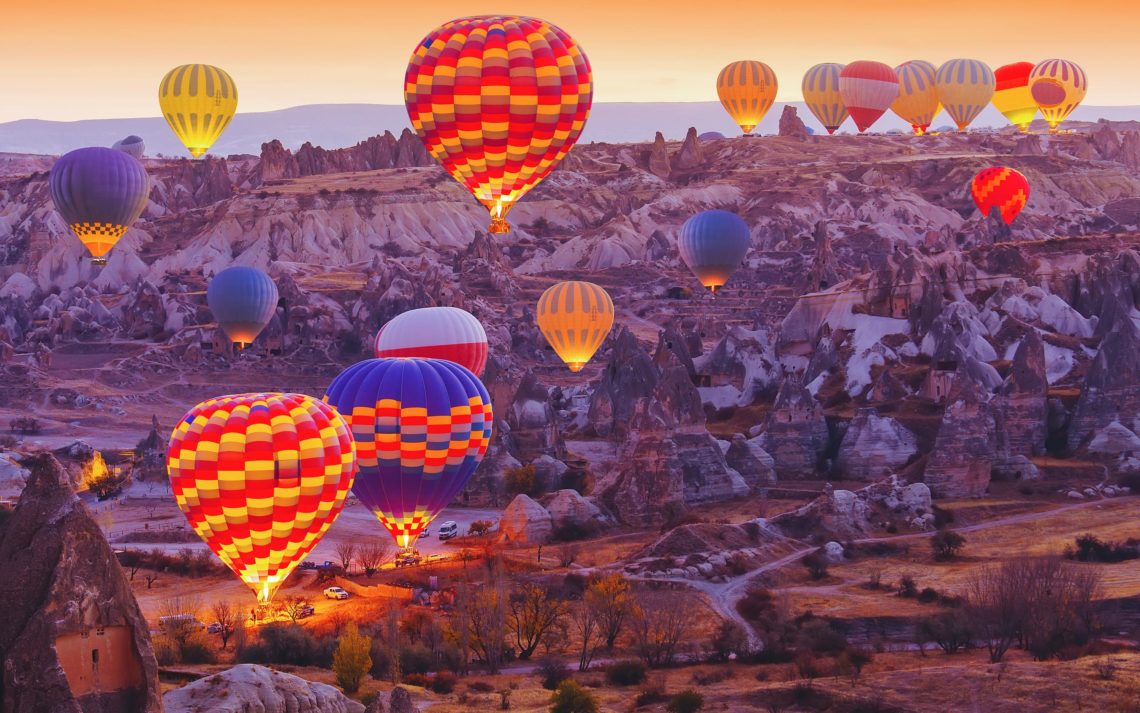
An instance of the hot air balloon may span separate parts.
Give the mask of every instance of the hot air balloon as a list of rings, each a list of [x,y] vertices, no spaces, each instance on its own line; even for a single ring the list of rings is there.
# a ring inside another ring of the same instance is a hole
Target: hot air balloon
[[[714,294],[725,284],[744,258],[752,244],[750,231],[746,223],[735,213],[722,210],[707,210],[692,216],[682,225],[678,238],[678,248],[681,257],[701,283]]]
[[[134,135],[130,135],[122,139],[115,142],[111,148],[128,154],[137,159],[142,159],[145,151],[145,143],[141,137]]]
[[[751,60],[743,60],[730,63],[719,74],[717,80],[717,94],[723,106],[734,122],[738,124],[745,135],[749,135],[760,122],[775,101],[778,85],[777,77],[771,67],[762,62]]]
[[[840,74],[839,89],[844,103],[860,132],[864,132],[878,120],[897,98],[900,90],[898,76],[890,66],[879,62],[869,61],[857,61],[845,66]]]
[[[214,398],[200,403],[187,413],[174,430],[169,444],[167,466],[175,500],[191,525],[213,552],[250,587],[261,603],[268,603],[287,576],[311,551],[341,511],[357,470],[353,439],[347,423],[333,408],[308,396],[297,394],[252,393]]]
[[[239,349],[251,344],[274,316],[279,300],[278,290],[274,282],[265,272],[253,267],[235,266],[223,270],[210,280],[207,290],[207,302],[217,322]]]
[[[1012,168],[1001,166],[995,166],[983,170],[974,177],[971,187],[972,198],[983,215],[988,216],[994,207],[999,208],[1004,222],[1010,225],[1025,205],[1029,195],[1029,183],[1024,175]]]
[[[995,87],[994,73],[984,62],[972,59],[952,59],[940,66],[936,76],[936,83],[939,99],[947,112],[955,122],[960,132],[964,131],[968,126],[992,99]]]
[[[490,396],[479,379],[462,366],[446,360],[408,358],[404,359],[374,359],[354,364],[335,378],[323,398],[350,422],[360,468],[352,491],[372,512],[402,548],[410,548],[429,523],[457,496],[485,455],[490,440],[493,418]]]
[[[572,372],[579,372],[599,348],[612,328],[614,317],[613,303],[607,292],[597,284],[581,281],[568,281],[555,284],[545,291],[538,301],[536,319],[543,336]]]
[[[936,68],[931,63],[920,60],[911,60],[900,65],[894,69],[899,78],[900,94],[891,106],[893,112],[911,125],[916,135],[924,135],[941,108],[935,83]]]
[[[186,147],[194,158],[204,155],[225,130],[236,113],[238,98],[236,85],[230,75],[220,68],[205,64],[187,64],[176,67],[168,72],[161,81],[159,89],[159,103],[164,116],[173,131]]]
[[[560,162],[579,138],[589,113],[593,92],[590,63],[579,45],[559,27],[538,18],[508,15],[466,17],[448,22],[431,31],[414,50],[405,75],[405,102],[413,127],[435,159],[488,209],[491,216],[490,233],[506,233],[511,229],[505,218],[513,206]]]
[[[848,112],[839,88],[839,79],[844,65],[833,63],[817,64],[809,69],[803,78],[802,87],[803,96],[808,108],[830,134],[834,133],[848,117]]]
[[[50,192],[56,209],[93,257],[92,264],[106,264],[106,255],[140,215],[146,206],[149,193],[148,175],[140,162],[126,153],[103,147],[91,147],[74,150],[60,157],[53,166],[49,181]]]
[[[1029,79],[1034,67],[1031,62],[1019,62],[1000,67],[994,71],[995,87],[992,103],[1010,122],[1018,127],[1022,133],[1026,133],[1039,108],[1029,87]]]
[[[1086,72],[1078,64],[1062,59],[1048,59],[1036,65],[1029,78],[1030,91],[1043,116],[1049,124],[1051,132],[1056,132],[1057,128],[1081,102],[1087,93],[1088,83]]]
[[[386,323],[376,335],[374,349],[376,358],[401,357],[410,357],[444,359],[462,365],[477,376],[482,374],[486,364],[488,353],[487,336],[481,323],[467,311],[453,307],[432,307],[411,310],[398,315]]]

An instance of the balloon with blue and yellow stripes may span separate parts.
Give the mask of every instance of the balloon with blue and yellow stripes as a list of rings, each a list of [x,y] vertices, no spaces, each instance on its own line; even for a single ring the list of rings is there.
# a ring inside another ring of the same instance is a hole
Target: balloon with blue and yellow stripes
[[[993,71],[985,63],[975,59],[953,59],[941,64],[936,75],[936,82],[938,97],[947,112],[955,122],[960,132],[964,132],[970,124],[990,102],[994,94],[996,83]]]

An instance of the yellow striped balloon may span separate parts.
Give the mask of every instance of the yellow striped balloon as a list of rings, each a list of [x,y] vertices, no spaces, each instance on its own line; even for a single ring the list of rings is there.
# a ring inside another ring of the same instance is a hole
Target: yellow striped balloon
[[[996,84],[994,74],[988,65],[978,60],[970,59],[952,59],[940,66],[936,75],[936,83],[939,100],[958,127],[959,131],[964,131],[977,116],[990,102],[993,96]]]
[[[217,67],[204,64],[188,64],[176,67],[168,72],[161,81],[159,89],[159,103],[164,116],[171,128],[193,157],[197,158],[205,154],[226,128],[236,113],[238,98],[236,85],[228,73]]]
[[[744,134],[750,134],[763,118],[774,103],[778,87],[777,77],[771,67],[762,62],[751,60],[744,60],[731,63],[720,72],[717,79],[717,90],[720,101],[735,123],[739,125]]]
[[[612,327],[614,319],[614,305],[608,293],[598,285],[582,281],[565,281],[553,285],[542,294],[537,304],[537,321],[543,336],[572,372],[579,372],[600,347]]]
[[[941,109],[937,88],[935,83],[936,69],[933,64],[922,60],[913,60],[903,63],[894,69],[899,78],[900,92],[898,98],[890,105],[893,112],[911,125],[916,135],[924,135],[935,117]]]
[[[1029,78],[1029,88],[1043,116],[1049,124],[1051,132],[1056,132],[1057,128],[1081,102],[1087,93],[1088,83],[1086,72],[1078,65],[1070,61],[1061,59],[1049,59],[1036,64]]]
[[[830,134],[834,133],[848,117],[848,112],[839,90],[839,77],[844,65],[835,63],[826,63],[812,66],[805,75],[802,82],[802,90],[805,102],[808,108]]]

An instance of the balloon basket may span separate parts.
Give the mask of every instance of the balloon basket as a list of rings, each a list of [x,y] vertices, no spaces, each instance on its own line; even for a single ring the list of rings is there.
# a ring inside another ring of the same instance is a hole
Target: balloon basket
[[[91,265],[96,266],[106,266],[108,262],[107,258],[104,256],[100,256],[98,257],[92,257],[90,261]]]
[[[501,217],[493,217],[488,229],[491,234],[506,234],[510,232],[510,226],[506,219]]]

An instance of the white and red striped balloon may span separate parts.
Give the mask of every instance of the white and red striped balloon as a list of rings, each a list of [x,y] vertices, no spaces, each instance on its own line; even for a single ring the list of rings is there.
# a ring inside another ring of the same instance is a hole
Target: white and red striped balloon
[[[444,359],[462,365],[479,377],[483,374],[488,354],[487,336],[481,323],[467,311],[452,307],[432,307],[412,310],[399,314],[384,325],[377,334],[374,346],[376,358],[407,357]]]
[[[900,92],[899,79],[894,69],[883,63],[871,61],[857,61],[846,65],[840,73],[839,90],[847,110],[861,133],[865,131],[879,119],[898,97]]]

